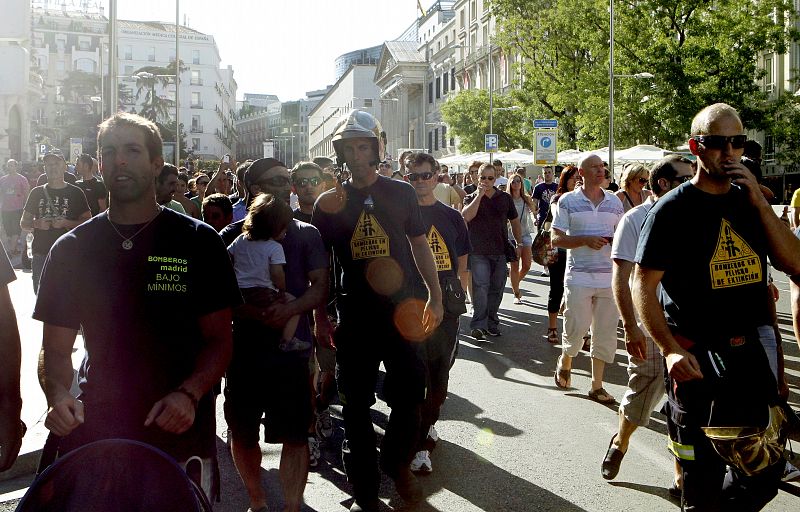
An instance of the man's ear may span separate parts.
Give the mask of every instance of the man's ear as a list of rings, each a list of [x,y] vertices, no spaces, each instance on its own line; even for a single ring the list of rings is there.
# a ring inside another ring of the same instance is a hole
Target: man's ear
[[[692,154],[698,156],[701,154],[701,145],[694,138],[690,138],[688,141],[689,148]]]
[[[157,156],[157,157],[153,159],[152,164],[153,166],[153,170],[156,177],[159,175],[164,165],[164,161],[163,156]]]

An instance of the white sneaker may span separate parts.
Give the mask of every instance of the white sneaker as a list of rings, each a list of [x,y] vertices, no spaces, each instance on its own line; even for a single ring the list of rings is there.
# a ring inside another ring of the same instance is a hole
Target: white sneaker
[[[320,451],[319,442],[316,436],[312,435],[308,437],[309,455],[309,467],[317,467],[321,455]]]
[[[787,460],[782,480],[784,482],[790,482],[800,478],[800,470],[789,462]]]
[[[327,440],[331,438],[333,434],[333,429],[332,422],[330,414],[330,411],[327,407],[325,410],[318,412],[315,427],[318,436],[323,440]]]
[[[431,474],[432,470],[432,465],[428,450],[424,450],[416,453],[415,457],[410,465],[410,470],[415,473]]]
[[[438,433],[433,425],[431,425],[428,432],[427,437],[429,439],[435,443],[439,441],[439,437]]]

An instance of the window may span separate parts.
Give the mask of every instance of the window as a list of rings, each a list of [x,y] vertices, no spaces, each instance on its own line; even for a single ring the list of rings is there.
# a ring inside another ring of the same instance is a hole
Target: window
[[[463,29],[465,25],[465,10],[463,9],[459,11],[459,29]]]
[[[770,134],[766,134],[764,142],[764,162],[773,162],[775,159],[775,145],[774,136]]]
[[[192,138],[192,149],[193,151],[197,151],[199,149],[200,143],[200,139],[198,138]]]
[[[434,151],[438,151],[439,147],[439,133],[438,128],[437,128],[433,130],[434,140],[433,149]]]
[[[125,65],[124,68],[124,72],[125,80],[135,80],[132,77],[134,71],[134,67],[131,65]]]
[[[477,4],[476,0],[471,0],[470,4],[470,21],[475,21],[477,18]]]
[[[133,58],[132,46],[128,45],[127,45],[123,47],[124,59],[127,60],[132,60]]]
[[[443,94],[447,94],[449,90],[449,73],[445,72],[442,77],[443,85]]]
[[[56,36],[56,45],[58,52],[65,52],[66,42],[67,39],[65,35],[60,34]]]
[[[373,99],[369,98],[363,100],[363,107],[365,108],[369,108],[373,107]]]
[[[436,81],[435,90],[435,95],[436,99],[440,99],[441,97],[441,77],[436,77],[435,83]]]
[[[90,42],[91,42],[89,38],[83,38],[83,37],[79,39],[79,50],[84,51],[88,51],[90,48]]]
[[[152,62],[156,60],[156,56],[155,47],[149,47],[148,49],[147,60]]]
[[[75,61],[75,69],[89,73],[96,73],[96,64],[93,60],[82,58],[84,59],[79,59]]]
[[[447,130],[446,126],[442,125],[441,130],[442,147],[445,148],[447,144],[446,136],[446,132]]]
[[[427,133],[428,137],[428,142],[426,152],[430,152],[431,150],[433,139],[433,133],[432,131],[428,131]]]
[[[191,70],[191,85],[202,85],[202,80],[200,76],[200,71],[198,70]]]
[[[199,50],[192,50],[192,63],[195,64],[200,64],[200,54]]]
[[[202,108],[202,105],[200,92],[191,92],[191,108]]]
[[[452,69],[451,67],[451,77],[450,81],[451,83],[451,89],[455,91],[456,87],[455,68],[454,66]]]
[[[433,103],[433,83],[432,81],[428,83],[428,103]]]
[[[773,59],[771,55],[764,58],[764,68],[766,73],[764,77],[765,91],[769,93],[773,92],[775,87],[775,83],[773,65]]]
[[[191,132],[194,133],[202,133],[201,118],[199,115],[193,115],[192,117],[191,128]]]

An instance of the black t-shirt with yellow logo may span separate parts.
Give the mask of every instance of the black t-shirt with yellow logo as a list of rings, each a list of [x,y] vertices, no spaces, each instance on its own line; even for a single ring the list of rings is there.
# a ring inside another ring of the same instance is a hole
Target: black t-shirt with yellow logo
[[[459,270],[464,270],[458,268],[458,257],[468,254],[470,250],[470,240],[466,225],[460,213],[456,210],[438,201],[433,206],[421,206],[422,219],[427,231],[428,242],[431,248],[440,280],[447,275],[456,276]]]
[[[643,267],[664,271],[662,300],[670,325],[697,343],[708,337],[720,339],[743,335],[759,326],[773,323],[767,292],[767,239],[755,207],[750,204],[745,192],[734,185],[727,194],[717,195],[705,193],[690,183],[686,183],[661,198],[648,214],[638,243],[636,261]]]
[[[361,189],[356,188],[348,181],[343,186],[346,198],[344,208],[337,212],[327,212],[319,206],[324,202],[323,197],[316,203],[312,218],[314,225],[319,229],[326,247],[333,252],[342,269],[341,289],[347,303],[356,299],[361,307],[379,310],[389,304],[396,304],[408,297],[426,297],[427,292],[413,258],[408,238],[427,234],[421,216],[414,189],[408,183],[380,176],[371,186]],[[325,195],[336,193],[332,190]]]
[[[202,316],[239,304],[241,299],[229,257],[220,237],[210,226],[165,208],[153,221],[131,240],[133,244],[128,251],[121,246],[123,240],[110,223],[106,211],[73,230],[56,242],[46,260],[33,317],[48,324],[74,329],[82,327],[87,352],[79,373],[79,383],[85,407],[86,424],[73,432],[83,441],[113,437],[136,439],[157,446],[179,460],[214,450],[214,419],[213,398],[210,393],[200,400],[195,424],[182,435],[167,434],[154,426],[143,427],[147,413],[155,403],[181,384],[195,369],[198,356],[205,345],[199,321]],[[144,225],[116,225],[123,235],[129,238]]]

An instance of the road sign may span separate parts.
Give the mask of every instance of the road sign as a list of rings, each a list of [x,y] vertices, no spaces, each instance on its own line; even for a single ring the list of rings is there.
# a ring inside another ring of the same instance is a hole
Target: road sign
[[[485,152],[494,152],[498,150],[499,144],[498,146],[499,139],[496,134],[485,134]]]
[[[557,130],[537,130],[535,137],[536,142],[534,156],[535,164],[540,165],[552,165],[556,163],[557,157]]]
[[[533,125],[535,129],[540,129],[545,128],[550,129],[558,127],[558,120],[554,119],[535,119]]]

